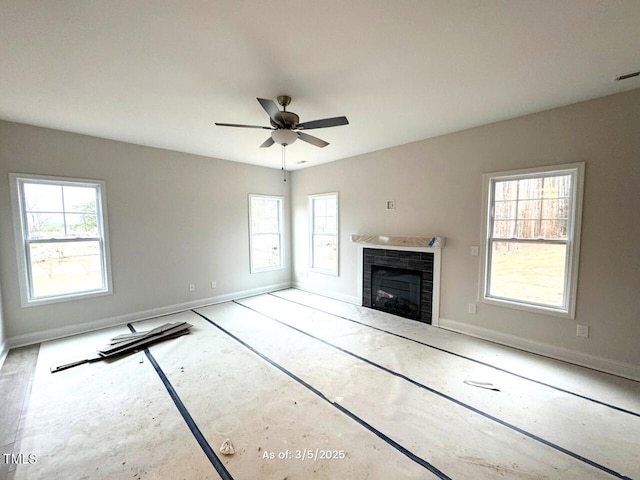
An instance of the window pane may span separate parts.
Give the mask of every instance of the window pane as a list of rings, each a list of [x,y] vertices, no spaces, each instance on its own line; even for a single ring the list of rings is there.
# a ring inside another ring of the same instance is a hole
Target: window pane
[[[567,220],[543,220],[541,223],[541,237],[545,239],[556,239],[563,240],[567,239]]]
[[[35,212],[33,213],[27,213],[28,233],[29,239],[62,238],[65,236],[64,223],[64,217],[62,214],[42,213]]]
[[[98,237],[99,234],[97,214],[85,213],[83,214],[66,214],[65,217],[68,237]]]
[[[539,220],[523,220],[517,222],[516,227],[516,238],[523,239],[535,239],[539,238],[539,229]]]
[[[518,199],[523,200],[536,199],[540,198],[542,193],[543,179],[542,177],[538,178],[532,178],[522,179],[518,181]]]
[[[327,210],[326,206],[327,202],[326,199],[321,198],[319,199],[315,199],[314,202],[314,215],[317,216],[322,216],[326,215]]]
[[[515,221],[494,221],[493,237],[500,238],[513,238],[514,234]]]
[[[542,202],[542,219],[565,219],[568,217],[569,209],[569,199],[544,199]]]
[[[505,219],[503,220],[511,219],[515,219],[516,215],[516,202],[511,200],[507,201],[496,201],[495,204],[494,215],[496,219]]]
[[[279,233],[279,199],[260,198],[252,197],[251,200],[252,203],[251,208],[252,219],[251,217],[252,227],[252,233]]]
[[[326,226],[326,233],[330,233],[335,234],[337,231],[337,226],[336,217],[334,216],[329,216],[325,218]]]
[[[325,233],[327,232],[326,225],[326,218],[324,217],[317,217],[314,222],[314,233]]]
[[[493,242],[491,252],[490,279],[490,296],[536,303],[557,307],[564,307],[565,270],[566,260],[566,245],[557,245],[504,242]]]
[[[522,200],[518,202],[518,206],[517,213],[518,219],[540,219],[540,200]]]
[[[62,187],[59,185],[53,185],[33,183],[24,183],[24,188],[25,210],[28,212],[63,212],[62,195]]]
[[[279,224],[277,215],[275,216],[266,216],[260,220],[260,228],[259,232],[266,233],[278,233],[279,228]]]
[[[30,244],[30,260],[32,287],[32,294],[34,298],[85,292],[104,289],[100,245],[98,241],[82,242],[34,244]]]
[[[336,239],[335,235],[313,235],[313,267],[316,268],[328,270],[335,270],[337,267],[337,256]]]
[[[495,201],[508,200],[515,200],[517,197],[517,181],[495,181]]]
[[[267,269],[282,266],[281,250],[282,246],[281,217],[280,213],[282,202],[281,198],[273,197],[268,197],[250,196],[250,209],[251,237],[250,241],[251,255],[251,270]]]
[[[310,268],[318,270],[324,273],[338,274],[338,199],[337,194],[323,194],[319,196],[309,196],[310,202],[309,202],[311,221],[311,239]]]
[[[254,268],[263,268],[276,266],[280,266],[280,236],[277,234],[260,234],[253,236],[252,247],[252,262]]]
[[[96,205],[97,193],[97,189],[94,187],[63,186],[64,206],[65,212],[78,213],[96,213],[97,211]]]
[[[545,178],[544,193],[544,198],[563,198],[570,196],[571,188],[571,175],[563,175],[561,176],[553,176]]]

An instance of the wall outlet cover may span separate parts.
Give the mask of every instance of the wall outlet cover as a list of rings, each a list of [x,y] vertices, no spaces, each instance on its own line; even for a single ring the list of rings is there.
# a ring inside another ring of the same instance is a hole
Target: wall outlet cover
[[[586,325],[582,325],[578,324],[577,326],[576,335],[580,337],[588,338],[589,336],[589,327]]]

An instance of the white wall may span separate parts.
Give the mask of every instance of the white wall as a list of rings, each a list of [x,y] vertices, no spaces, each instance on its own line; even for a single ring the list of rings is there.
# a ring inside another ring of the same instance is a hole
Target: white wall
[[[248,193],[281,195],[285,197],[285,217],[289,218],[289,182],[284,183],[279,170],[265,168],[146,147],[8,122],[0,123],[0,246],[0,279],[3,289],[5,332],[13,345],[35,341],[48,336],[62,335],[99,326],[196,304],[206,300],[228,298],[239,293],[286,285],[290,282],[290,255],[286,259],[287,269],[250,275],[248,244]],[[21,308],[17,278],[17,265],[8,182],[8,172],[54,175],[106,180],[113,284],[113,295],[35,307]],[[196,285],[196,292],[188,292],[190,282]],[[210,286],[212,279],[218,282],[214,291]]]
[[[2,289],[0,283],[0,367],[1,369],[5,359],[8,352],[8,345],[6,339],[3,310],[2,305]]]
[[[640,376],[640,257],[637,253],[640,229],[640,89],[629,92],[430,139],[294,172],[292,180],[292,203],[295,281],[303,288],[358,300],[356,246],[348,240],[352,233],[445,236],[447,243],[442,253],[441,325],[585,364],[634,376]],[[576,321],[479,303],[476,316],[466,312],[468,304],[479,300],[479,257],[470,256],[470,247],[481,243],[482,173],[573,162],[586,161],[585,193]],[[308,269],[307,194],[338,191],[340,195],[340,277],[333,277],[311,273],[306,277],[296,275]],[[590,339],[576,337],[576,322],[590,326]],[[396,199],[396,211],[385,211],[385,200]]]

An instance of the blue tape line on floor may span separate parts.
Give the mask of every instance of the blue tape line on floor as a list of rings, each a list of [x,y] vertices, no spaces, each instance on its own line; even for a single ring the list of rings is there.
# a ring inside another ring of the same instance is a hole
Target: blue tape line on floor
[[[439,478],[443,480],[453,480],[427,461],[416,455],[389,437],[384,434],[344,407],[328,399],[324,394],[308,383],[254,348],[204,315],[195,310],[191,310],[196,314],[218,329],[273,366],[339,410],[361,425],[412,460],[433,473]]]
[[[300,333],[379,369],[419,387],[497,423],[511,429],[545,445],[574,458],[611,475],[624,480],[631,480],[631,479],[607,467],[562,447],[523,429],[448,395],[414,380],[406,376],[358,355],[288,324],[246,305],[234,300],[233,303],[250,310],[262,316]]]
[[[170,396],[194,437],[213,466],[223,480],[233,480],[233,478],[217,456],[207,441],[170,382],[166,375],[149,350],[145,347],[144,351],[147,357],[165,386]],[[131,332],[137,332],[131,324],[127,324]]]
[[[639,413],[611,404],[568,390],[537,380],[522,375],[500,367],[460,354],[408,337],[346,317],[339,315],[280,296],[273,293],[268,294],[274,297],[292,303],[338,318],[370,328],[385,333],[449,354],[496,370],[541,385],[609,408],[628,414],[640,417]]]

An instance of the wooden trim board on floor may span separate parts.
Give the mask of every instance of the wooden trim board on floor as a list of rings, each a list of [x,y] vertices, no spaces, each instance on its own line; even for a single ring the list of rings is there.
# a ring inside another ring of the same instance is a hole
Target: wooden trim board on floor
[[[128,334],[122,334],[112,338],[107,345],[88,355],[86,358],[52,367],[50,371],[54,373],[84,364],[93,362],[138,351],[145,348],[150,345],[163,341],[175,338],[189,333],[189,328],[194,326],[185,322],[177,322],[175,323],[167,323],[150,330]]]

